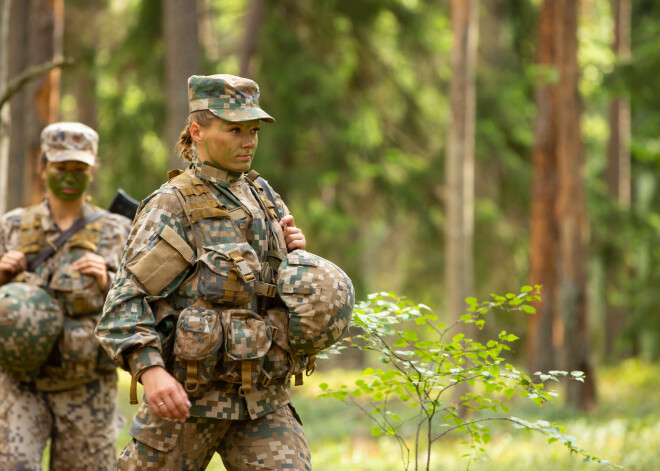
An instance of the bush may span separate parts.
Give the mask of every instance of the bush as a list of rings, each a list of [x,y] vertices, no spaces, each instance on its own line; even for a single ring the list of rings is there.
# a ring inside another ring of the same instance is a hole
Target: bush
[[[463,433],[468,451],[463,456],[470,460],[486,453],[484,446],[491,440],[490,430],[485,425],[490,421],[509,421],[515,426],[542,433],[548,437],[548,443],[560,442],[572,453],[581,455],[585,461],[593,461],[605,466],[621,468],[583,451],[561,425],[542,420],[531,422],[509,415],[505,401],[517,395],[541,405],[553,399],[557,394],[546,389],[546,383],[566,377],[570,380],[583,381],[583,372],[550,371],[546,373],[536,372],[533,379],[505,361],[503,355],[519,337],[504,331],[484,344],[466,337],[470,324],[483,329],[486,314],[499,310],[520,311],[532,314],[536,311],[530,303],[540,300],[540,287],[524,286],[519,294],[491,295],[492,300],[480,303],[474,298],[467,298],[468,310],[459,320],[449,325],[440,322],[427,306],[415,304],[391,293],[375,293],[356,306],[353,322],[361,333],[345,339],[327,353],[334,354],[346,348],[355,348],[367,352],[376,352],[382,366],[366,368],[353,386],[343,385],[333,389],[326,382],[319,385],[324,392],[318,397],[330,397],[359,408],[373,421],[372,436],[391,436],[400,446],[403,469],[431,469],[431,445],[451,432]]]

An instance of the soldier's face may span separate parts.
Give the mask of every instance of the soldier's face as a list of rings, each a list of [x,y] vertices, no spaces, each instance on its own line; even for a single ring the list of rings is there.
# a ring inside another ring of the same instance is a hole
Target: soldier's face
[[[81,197],[87,187],[91,177],[91,167],[85,163],[74,161],[66,161],[64,162],[48,162],[45,169],[45,176],[47,185],[49,189],[56,197],[66,201],[72,201]]]
[[[249,170],[258,144],[258,134],[260,127],[260,121],[256,120],[234,123],[219,118],[206,128],[199,127],[199,140],[196,139],[200,162],[210,161],[228,170],[238,172],[245,172]]]

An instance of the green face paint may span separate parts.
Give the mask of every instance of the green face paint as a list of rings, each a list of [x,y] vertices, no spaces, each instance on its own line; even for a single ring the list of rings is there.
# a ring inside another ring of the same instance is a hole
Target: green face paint
[[[81,196],[85,190],[89,182],[90,176],[89,171],[85,170],[84,172],[76,171],[69,171],[63,172],[47,171],[47,185],[54,195],[63,200],[67,201],[71,201],[75,200]]]

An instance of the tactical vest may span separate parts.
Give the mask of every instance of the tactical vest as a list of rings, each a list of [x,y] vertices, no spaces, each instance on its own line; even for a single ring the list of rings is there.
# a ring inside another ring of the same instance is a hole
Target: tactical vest
[[[245,396],[251,393],[256,385],[268,386],[273,380],[286,384],[293,374],[296,378],[296,384],[302,384],[302,372],[307,368],[310,375],[314,364],[313,358],[293,354],[288,344],[286,307],[279,301],[274,274],[286,252],[285,244],[273,203],[264,196],[261,188],[250,180],[246,180],[266,216],[268,229],[268,250],[265,260],[261,260],[244,235],[232,222],[245,216],[245,208],[241,205],[230,211],[209,189],[203,180],[183,172],[170,173],[170,184],[177,189],[184,215],[184,220],[195,246],[197,267],[193,276],[188,282],[193,284],[197,292],[197,300],[179,314],[172,356],[168,370],[180,381],[191,396],[202,395],[210,382],[219,381],[237,384],[239,395]],[[221,219],[217,230],[231,234],[233,227],[235,240],[204,247],[196,230],[201,219]]]
[[[57,359],[53,360],[52,355],[42,368],[44,374],[37,378],[37,388],[44,389],[51,389],[49,378],[54,378],[57,390],[63,383],[78,384],[92,378],[95,371],[113,371],[116,366],[101,349],[94,335],[94,329],[102,311],[105,296],[98,285],[96,278],[70,269],[70,264],[88,252],[97,253],[105,217],[104,216],[88,224],[70,237],[60,251],[65,253],[51,272],[52,264],[50,260],[45,261],[35,269],[36,274],[22,273],[15,281],[25,281],[37,284],[46,290],[58,303],[64,315],[62,331],[57,341]],[[48,243],[41,219],[43,205],[37,205],[26,208],[19,227],[18,250],[29,256],[37,253]]]
[[[209,189],[204,181],[186,172],[174,171],[168,175],[182,209],[184,230],[195,247],[194,254],[186,241],[166,224],[159,228],[160,241],[144,255],[128,263],[127,267],[150,294],[162,296],[162,291],[188,266],[196,265],[191,275],[176,288],[181,292],[197,292],[193,302],[178,314],[171,356],[168,342],[163,342],[163,355],[169,372],[182,383],[190,397],[201,396],[213,381],[237,384],[239,396],[247,396],[260,386],[287,384],[292,375],[296,385],[302,384],[302,372],[313,373],[315,353],[337,341],[346,329],[351,316],[354,297],[351,281],[332,263],[300,250],[287,255],[285,242],[273,202],[264,195],[262,187],[248,179],[247,183],[265,215],[268,228],[268,252],[262,261],[235,222],[245,217],[247,211],[235,197],[230,211]],[[167,298],[157,302],[156,309],[168,312]],[[131,402],[137,403],[134,380],[131,390]],[[283,260],[287,269],[278,273]],[[214,233],[217,237],[205,237],[206,232]]]

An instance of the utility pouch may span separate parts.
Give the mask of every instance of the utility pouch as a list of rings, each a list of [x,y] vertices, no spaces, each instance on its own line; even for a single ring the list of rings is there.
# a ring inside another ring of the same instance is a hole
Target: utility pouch
[[[80,271],[71,269],[71,264],[60,266],[57,270],[56,270],[49,285],[56,299],[60,301],[65,313],[70,316],[83,316],[91,314],[97,314],[102,311],[105,298],[104,294],[101,290],[95,277],[81,273]]]
[[[222,313],[222,322],[225,333],[225,344],[222,359],[222,364],[218,369],[219,373],[218,378],[223,381],[240,384],[239,395],[249,394],[252,390],[252,385],[257,379],[262,370],[265,355],[271,347],[272,339],[272,334],[270,326],[267,320],[248,309],[224,309]]]
[[[99,345],[98,341],[94,335],[94,331],[97,321],[97,317],[80,317],[74,318],[65,316],[62,336],[59,341],[59,349],[64,377],[63,379],[74,380],[86,378],[92,374],[96,369],[99,352]]]
[[[271,327],[273,342],[265,357],[263,367],[263,371],[258,381],[266,387],[274,380],[278,383],[286,383],[290,377],[304,371],[305,367],[305,358],[293,354],[289,345],[288,336],[288,310],[284,307],[276,307],[267,310],[266,317]]]
[[[236,242],[209,246],[204,247],[205,253],[199,258],[200,264],[198,283],[198,294],[206,301],[212,303],[218,303],[228,306],[243,306],[251,302],[255,292],[255,273],[259,273],[260,265],[257,254],[249,244]]]
[[[189,395],[194,396],[202,395],[207,385],[211,382],[218,360],[218,355],[223,342],[223,333],[221,321],[216,311],[196,306],[190,306],[182,311],[177,322],[176,335],[173,350],[173,366],[172,371],[174,375],[183,385]]]

